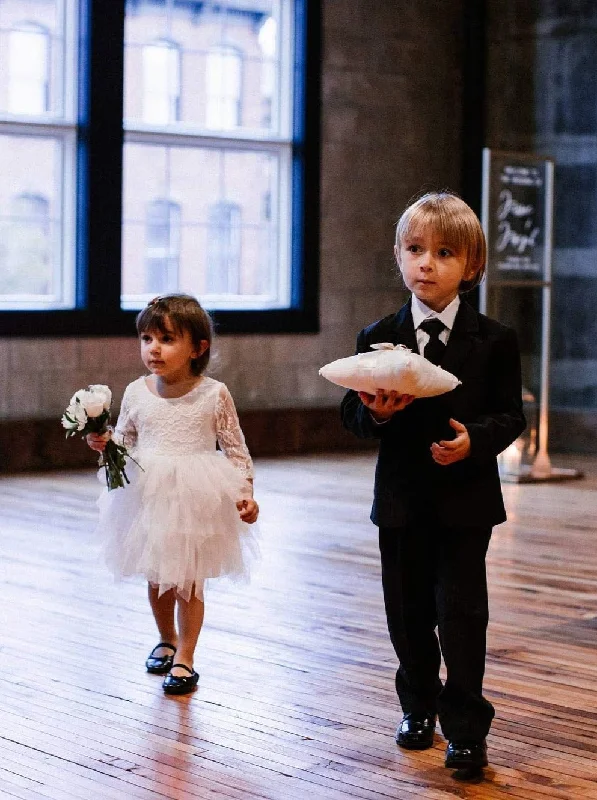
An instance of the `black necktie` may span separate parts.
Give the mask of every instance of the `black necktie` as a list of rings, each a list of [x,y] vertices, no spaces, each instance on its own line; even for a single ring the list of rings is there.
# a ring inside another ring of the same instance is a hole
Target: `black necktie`
[[[446,346],[439,338],[440,333],[445,330],[445,325],[437,318],[423,320],[419,327],[427,333],[430,338],[425,346],[423,355],[426,359],[435,364],[439,364],[443,356]]]

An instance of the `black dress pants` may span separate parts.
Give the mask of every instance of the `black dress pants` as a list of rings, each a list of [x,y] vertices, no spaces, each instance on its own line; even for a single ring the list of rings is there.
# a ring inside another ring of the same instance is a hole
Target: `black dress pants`
[[[485,665],[488,604],[485,559],[492,528],[447,528],[429,522],[400,528],[380,528],[379,534],[385,607],[390,637],[400,664],[396,676],[396,688],[403,711],[438,715],[443,734],[449,740],[460,742],[479,741],[487,736],[494,714],[493,706],[481,695]],[[447,678],[443,686],[439,675],[442,654],[445,664]]]

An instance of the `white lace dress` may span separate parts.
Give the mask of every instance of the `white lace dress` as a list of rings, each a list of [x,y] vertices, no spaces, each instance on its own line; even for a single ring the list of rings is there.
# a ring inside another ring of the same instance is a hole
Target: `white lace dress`
[[[205,579],[226,575],[235,578],[247,577],[250,558],[257,550],[252,527],[240,520],[236,502],[253,494],[248,479],[253,477],[253,467],[230,392],[223,383],[204,376],[190,392],[179,398],[161,398],[150,390],[143,376],[128,386],[124,394],[115,434],[116,441],[124,442],[140,468],[129,459],[126,470],[131,484],[102,494],[98,502],[100,509],[99,528],[105,538],[105,553],[107,564],[117,577],[140,575],[159,587],[161,593],[175,587],[186,600],[194,592],[200,597]]]

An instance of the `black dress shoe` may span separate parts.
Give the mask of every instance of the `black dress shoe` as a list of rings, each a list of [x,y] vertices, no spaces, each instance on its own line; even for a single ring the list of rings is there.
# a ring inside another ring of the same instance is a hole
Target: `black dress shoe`
[[[174,654],[176,653],[176,647],[167,642],[161,642],[154,647],[146,660],[145,664],[147,672],[154,674],[165,674],[169,672],[172,666]],[[171,655],[159,656],[154,656],[154,653],[161,648],[168,648],[173,651]]]
[[[479,742],[468,742],[450,741],[447,748],[446,752],[445,767],[456,769],[479,770],[488,765],[487,750],[486,740]]]
[[[428,715],[412,713],[408,713],[404,715],[397,729],[395,738],[398,745],[403,748],[420,750],[427,749],[433,746],[435,726],[435,717]]]
[[[179,695],[190,693],[196,686],[200,677],[197,672],[183,664],[172,664],[171,670],[177,667],[187,671],[190,675],[180,676],[175,676],[170,672],[164,680],[162,686],[165,693]]]

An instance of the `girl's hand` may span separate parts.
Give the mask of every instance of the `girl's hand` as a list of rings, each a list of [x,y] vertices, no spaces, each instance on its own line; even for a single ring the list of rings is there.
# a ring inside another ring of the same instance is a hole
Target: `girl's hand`
[[[373,417],[377,421],[384,421],[390,419],[396,411],[401,411],[415,399],[413,395],[400,395],[395,391],[391,391],[387,394],[381,389],[377,389],[375,395],[363,392],[358,393],[359,397],[364,405],[368,408]]]
[[[432,456],[435,462],[441,465],[448,465],[464,459],[470,455],[471,447],[470,438],[466,427],[461,423],[451,418],[449,421],[450,425],[456,432],[456,437],[452,440],[443,440],[438,443],[432,443],[431,449]]]
[[[111,438],[112,434],[110,430],[109,430],[102,434],[92,433],[87,434],[85,438],[87,443],[90,448],[99,452],[103,452],[105,448],[106,444]]]
[[[237,502],[236,504],[240,514],[241,519],[248,524],[252,524],[257,520],[259,512],[259,507],[255,499],[249,498]]]

